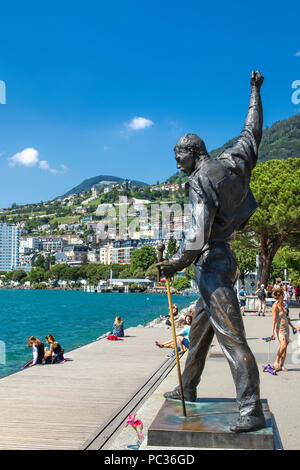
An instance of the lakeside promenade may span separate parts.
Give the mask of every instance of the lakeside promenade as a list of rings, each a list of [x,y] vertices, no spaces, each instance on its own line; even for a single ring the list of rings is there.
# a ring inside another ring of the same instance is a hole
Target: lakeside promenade
[[[156,348],[153,342],[157,339],[163,341],[170,338],[172,330],[165,328],[138,328],[127,328],[125,341],[112,342],[102,339],[72,351],[66,354],[67,362],[61,365],[37,366],[0,379],[0,449],[80,449],[100,427],[126,403],[160,365],[166,361],[166,356],[171,350]],[[262,371],[262,365],[267,363],[268,346],[261,338],[269,335],[271,330],[271,313],[269,309],[265,318],[249,313],[244,319],[247,339],[259,365],[261,388],[261,397],[267,399],[271,410],[274,415],[284,450],[300,449],[300,412],[298,406],[300,382],[300,351],[297,347],[297,335],[290,334],[291,343],[288,348],[286,365],[290,372],[279,372],[276,377]],[[235,398],[235,390],[227,361],[223,355],[215,338],[198,390],[198,397]],[[177,373],[174,367],[149,397],[136,408],[135,413],[143,421],[145,433],[164,401],[163,393],[173,388],[177,383]],[[135,443],[135,435],[133,429],[121,427],[103,449],[122,450]],[[271,342],[270,363],[274,360],[279,344],[277,340]],[[299,308],[290,308],[290,316],[292,320],[298,320]],[[181,360],[182,368],[186,358],[185,354]]]
[[[64,354],[68,362],[60,364],[35,366],[0,379],[0,450],[9,449],[37,450],[58,449],[79,449],[98,427],[123,405],[133,394],[166,359],[154,344],[154,340],[166,341],[170,336],[170,330],[163,328],[147,328],[138,327],[126,329],[124,341],[109,341],[104,338]]]
[[[270,335],[271,331],[272,318],[271,309],[268,309],[265,317],[258,317],[257,314],[248,313],[243,317],[248,343],[254,354],[258,364],[260,378],[261,398],[267,399],[271,412],[274,416],[280,439],[284,450],[300,450],[300,411],[298,406],[300,385],[300,352],[297,335],[293,335],[290,328],[290,343],[285,364],[289,372],[279,372],[277,376],[262,372],[262,366],[267,363],[268,355],[268,345],[261,339]],[[197,390],[198,398],[235,398],[235,389],[228,363],[221,350],[216,338],[214,338],[205,367],[202,378]],[[147,436],[147,430],[164,402],[163,394],[167,391],[172,390],[178,383],[176,368],[174,368],[167,377],[141,407],[137,413],[137,417],[143,421],[145,434]],[[128,444],[135,444],[134,432],[129,428],[125,428],[110,445],[110,450],[124,450]],[[277,339],[270,343],[270,363],[273,364],[279,344]],[[300,308],[290,308],[290,317],[294,325],[299,318]],[[141,448],[151,450],[155,447],[147,447],[147,440]],[[181,358],[181,366],[183,370],[186,354]],[[162,358],[166,350],[161,350]]]

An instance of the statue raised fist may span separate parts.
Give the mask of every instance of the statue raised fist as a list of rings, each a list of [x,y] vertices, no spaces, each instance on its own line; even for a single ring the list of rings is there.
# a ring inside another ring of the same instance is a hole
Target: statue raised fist
[[[253,71],[251,75],[251,81],[250,79],[251,86],[254,86],[260,89],[264,80],[264,78],[259,71]]]

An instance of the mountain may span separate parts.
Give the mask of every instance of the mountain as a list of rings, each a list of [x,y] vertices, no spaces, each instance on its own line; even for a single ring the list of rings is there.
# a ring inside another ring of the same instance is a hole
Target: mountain
[[[79,194],[83,192],[89,191],[93,186],[99,186],[107,182],[111,183],[120,184],[124,183],[127,179],[106,175],[98,175],[100,176],[93,177],[85,180],[80,184],[73,188],[60,197],[64,198],[72,194]],[[146,183],[134,180],[129,180],[132,186],[150,186]]]
[[[270,127],[266,127],[263,132],[261,143],[259,148],[258,161],[263,162],[272,159],[300,158],[300,114],[296,114],[288,119],[276,122]],[[209,152],[212,158],[217,158],[220,153],[229,148],[234,144],[237,138],[237,137],[228,141],[221,147]],[[180,178],[184,181],[185,177],[181,172],[177,172],[165,182],[172,183],[178,182]]]
[[[276,122],[270,127],[266,127],[263,132],[261,143],[259,148],[258,161],[260,162],[264,162],[271,159],[277,159],[300,158],[300,114],[296,114],[288,119]],[[234,144],[237,138],[235,138],[230,140],[223,146],[210,152],[210,154],[214,159],[222,152]]]

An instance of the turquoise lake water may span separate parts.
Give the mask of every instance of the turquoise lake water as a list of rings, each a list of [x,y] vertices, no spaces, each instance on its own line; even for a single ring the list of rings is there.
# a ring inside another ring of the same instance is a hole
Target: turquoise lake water
[[[49,333],[53,335],[66,351],[70,350],[88,343],[112,329],[112,324],[117,314],[123,318],[125,328],[141,324],[143,325],[161,315],[168,314],[167,296],[160,294],[131,294],[105,293],[101,294],[70,291],[10,290],[0,289],[0,377],[18,371],[22,365],[32,358],[32,350],[27,345],[27,338],[32,335],[38,337],[44,342],[45,336]],[[195,298],[179,296],[173,296],[172,301],[178,305],[179,309],[187,306]]]

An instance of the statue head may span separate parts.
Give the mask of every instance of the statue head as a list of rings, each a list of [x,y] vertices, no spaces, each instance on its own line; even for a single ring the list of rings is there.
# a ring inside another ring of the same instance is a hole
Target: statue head
[[[204,141],[195,134],[186,134],[179,139],[174,148],[175,153],[175,157],[177,164],[177,168],[189,175],[194,171],[197,162],[202,157],[207,155],[206,147]]]

